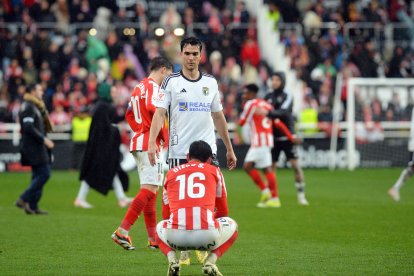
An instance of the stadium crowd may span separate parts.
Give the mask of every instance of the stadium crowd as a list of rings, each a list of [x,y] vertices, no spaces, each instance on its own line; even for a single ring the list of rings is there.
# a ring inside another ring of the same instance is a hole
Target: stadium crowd
[[[151,0],[126,1],[66,0],[8,0],[0,2],[0,122],[16,122],[26,85],[39,82],[44,87],[47,107],[55,124],[67,124],[82,108],[95,102],[100,92],[110,86],[119,117],[123,117],[127,101],[133,88],[145,75],[149,60],[163,54],[174,62],[175,70],[179,70],[177,56],[181,37],[174,35],[173,30],[183,25],[187,33],[192,32],[206,43],[202,54],[201,69],[217,77],[223,96],[224,112],[229,122],[237,122],[241,107],[241,95],[243,84],[257,83],[262,97],[268,90],[268,80],[272,70],[261,55],[256,36],[256,19],[248,10],[244,1],[181,1],[176,6],[170,5],[157,18],[148,11]],[[305,106],[317,111],[319,121],[331,121],[336,76],[340,71],[345,79],[352,77],[393,77],[402,78],[414,76],[414,60],[413,49],[414,25],[411,2],[399,0],[347,1],[313,1],[275,0],[268,2],[268,18],[280,32],[288,56],[298,79],[303,81],[303,91],[293,91],[303,95]],[[389,23],[404,23],[406,27],[395,33],[394,40],[399,43],[391,52],[387,49],[383,31],[374,32]],[[394,119],[390,110],[396,104],[381,103],[374,111],[386,115],[381,117],[390,120]],[[373,28],[353,28],[345,37],[344,26],[348,22],[368,22],[373,24]],[[283,23],[299,23],[304,32],[298,32],[283,28]],[[164,36],[155,36],[153,26],[164,27]],[[346,80],[340,99],[346,99]],[[409,114],[401,113],[401,120],[409,120]],[[326,27],[329,22],[337,22],[333,27]]]

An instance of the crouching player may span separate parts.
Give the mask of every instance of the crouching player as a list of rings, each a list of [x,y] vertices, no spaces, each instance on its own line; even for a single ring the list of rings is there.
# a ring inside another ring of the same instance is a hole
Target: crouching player
[[[168,275],[180,275],[180,267],[176,255],[176,250],[196,250],[209,251],[203,265],[202,270],[205,275],[222,275],[216,265],[216,261],[229,249],[236,239],[238,234],[236,221],[228,217],[228,207],[224,179],[219,169],[211,165],[212,151],[210,145],[200,140],[192,143],[187,156],[189,163],[172,168],[167,174],[164,186],[163,199],[168,206],[164,212],[169,212],[169,219],[159,222],[156,229],[159,248],[167,256],[169,264]]]

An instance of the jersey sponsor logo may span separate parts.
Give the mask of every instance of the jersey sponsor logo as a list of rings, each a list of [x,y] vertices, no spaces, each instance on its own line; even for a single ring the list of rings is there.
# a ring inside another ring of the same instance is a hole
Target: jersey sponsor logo
[[[179,102],[179,111],[186,111],[205,112],[211,112],[211,103],[199,102]]]
[[[187,92],[184,87],[179,93],[179,94],[183,93],[187,93]]]
[[[188,111],[188,103],[186,102],[179,102],[179,111]]]
[[[209,93],[209,88],[207,87],[203,87],[202,90],[203,93],[206,97]]]

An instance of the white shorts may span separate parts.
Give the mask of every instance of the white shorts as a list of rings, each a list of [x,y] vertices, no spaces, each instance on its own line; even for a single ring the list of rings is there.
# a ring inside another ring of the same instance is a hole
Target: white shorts
[[[237,223],[232,219],[228,217],[223,217],[215,220],[219,223],[219,229],[199,230],[184,230],[163,228],[164,221],[158,222],[156,229],[158,237],[171,248],[175,250],[195,250],[210,251],[216,249],[230,239],[237,230]]]
[[[271,167],[272,163],[271,148],[269,147],[250,147],[245,157],[244,163],[250,162],[254,162],[255,163],[255,167],[261,169],[269,167]]]
[[[156,157],[156,166],[151,166],[148,156],[148,152],[135,151],[131,153],[135,156],[134,157],[137,165],[137,169],[139,176],[140,180],[140,184],[149,184],[153,185],[162,186],[164,177],[163,162],[163,158],[162,154],[159,154],[159,158]]]

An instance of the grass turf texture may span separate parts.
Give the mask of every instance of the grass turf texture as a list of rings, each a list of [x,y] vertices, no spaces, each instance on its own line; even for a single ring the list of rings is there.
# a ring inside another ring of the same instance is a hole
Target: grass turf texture
[[[402,200],[398,203],[393,202],[386,192],[399,175],[401,169],[385,169],[365,170],[361,169],[353,172],[344,171],[306,170],[307,194],[311,205],[307,207],[297,206],[291,170],[278,170],[279,189],[282,205],[281,209],[259,209],[255,207],[260,193],[243,171],[224,172],[228,191],[230,214],[239,224],[239,239],[217,264],[224,275],[387,275],[414,275],[414,179],[409,180],[402,190]],[[0,173],[0,275],[166,275],[167,263],[161,252],[146,249],[146,234],[142,217],[131,230],[132,240],[137,247],[136,251],[125,251],[109,238],[121,221],[126,211],[117,207],[115,198],[112,192],[106,198],[91,190],[88,200],[95,205],[94,209],[88,210],[73,208],[73,202],[79,187],[78,172],[53,171],[51,180],[47,183],[40,206],[51,213],[47,216],[28,216],[14,206],[14,202],[27,185],[30,177],[28,173]],[[181,275],[202,275],[200,264],[182,267]],[[133,197],[139,186],[136,173],[130,172],[132,187],[128,194]],[[160,204],[158,196],[158,209]]]

